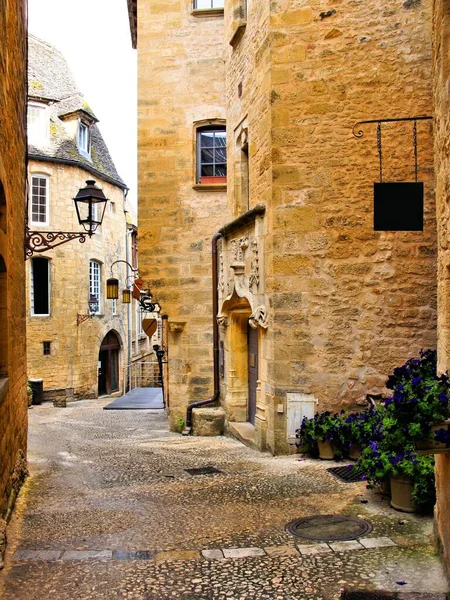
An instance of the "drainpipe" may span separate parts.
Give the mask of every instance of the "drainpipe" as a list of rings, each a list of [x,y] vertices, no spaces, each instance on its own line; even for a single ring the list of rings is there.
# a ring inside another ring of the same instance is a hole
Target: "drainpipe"
[[[192,413],[193,409],[199,407],[211,404],[219,400],[220,395],[219,378],[219,329],[217,321],[218,305],[218,284],[217,261],[217,241],[222,237],[222,233],[218,232],[212,237],[212,293],[213,307],[212,311],[213,317],[213,348],[214,392],[212,397],[205,400],[198,401],[191,404],[187,407],[185,428],[182,433],[185,435],[190,435],[192,431]]]

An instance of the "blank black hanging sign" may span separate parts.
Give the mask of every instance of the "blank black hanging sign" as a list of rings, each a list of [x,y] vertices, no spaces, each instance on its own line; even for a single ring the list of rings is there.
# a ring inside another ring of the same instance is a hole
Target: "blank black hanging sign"
[[[376,120],[364,121],[355,124],[353,128],[353,135],[358,138],[363,137],[363,131],[356,128],[363,123],[377,123],[377,146],[379,157],[379,164],[380,182],[374,183],[374,231],[423,231],[424,223],[424,183],[418,181],[417,120],[430,120],[432,116],[419,116],[410,118]],[[381,122],[413,121],[413,137],[415,182],[383,182],[382,144],[381,129]]]
[[[374,231],[423,231],[424,214],[424,186],[423,182],[388,182],[378,183],[374,183]]]

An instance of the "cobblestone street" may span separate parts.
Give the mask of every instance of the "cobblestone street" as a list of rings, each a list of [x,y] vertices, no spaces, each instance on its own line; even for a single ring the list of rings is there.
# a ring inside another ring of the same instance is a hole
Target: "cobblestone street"
[[[73,403],[66,409],[56,409],[50,403],[30,409],[30,477],[24,487],[8,531],[9,543],[0,582],[5,600],[71,600],[128,598],[132,599],[235,600],[251,599],[294,600],[315,598],[338,599],[344,588],[384,589],[394,591],[446,593],[447,585],[433,542],[433,519],[394,511],[380,494],[366,490],[365,483],[342,483],[325,470],[335,463],[305,460],[299,455],[275,458],[252,450],[230,438],[188,438],[169,432],[163,411],[102,411],[109,399]],[[370,522],[374,529],[358,541],[322,544],[295,538],[284,530],[287,523],[296,518],[317,514],[342,514],[362,517]],[[220,470],[215,474],[192,475],[185,470],[209,466]]]

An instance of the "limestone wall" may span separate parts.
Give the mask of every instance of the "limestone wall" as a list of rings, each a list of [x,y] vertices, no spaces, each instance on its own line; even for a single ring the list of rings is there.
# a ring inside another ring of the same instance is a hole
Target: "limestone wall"
[[[27,291],[27,330],[28,378],[43,378],[46,395],[50,400],[55,394],[65,396],[66,389],[72,390],[76,398],[97,397],[98,387],[98,353],[103,339],[110,330],[116,331],[122,344],[119,372],[121,377],[127,360],[127,307],[121,303],[121,295],[117,303],[117,315],[112,315],[112,301],[106,299],[106,281],[111,275],[110,265],[117,259],[125,260],[126,224],[124,209],[124,195],[121,188],[104,181],[98,176],[95,181],[109,200],[102,225],[93,236],[84,243],[74,240],[50,251],[35,255],[50,259],[50,316],[32,316],[30,294],[31,260],[27,261],[26,269]],[[81,168],[55,163],[30,160],[28,170],[30,179],[32,174],[44,174],[50,178],[50,223],[42,230],[59,231],[82,231],[77,219],[73,198],[81,187],[85,187],[85,181],[94,177]],[[77,314],[86,315],[89,311],[89,260],[95,260],[101,263],[101,314],[77,325]],[[124,288],[126,271],[124,265],[115,265],[113,274]],[[51,341],[51,355],[43,355],[43,341]],[[38,226],[32,225],[32,229],[39,230]]]
[[[224,185],[211,189],[195,187],[195,124],[225,119],[225,85],[223,29],[223,15],[192,14],[192,4],[187,0],[172,0],[162,3],[138,2],[139,126],[138,150],[139,170],[139,207],[140,271],[169,319],[169,389],[172,426],[180,418],[184,418],[187,403],[209,397],[213,393],[212,345],[211,237],[227,219],[226,198]]]
[[[3,259],[0,266],[0,466],[0,538],[3,530],[1,520],[5,513],[8,502],[14,491],[18,491],[25,468],[23,457],[26,452],[27,414],[26,381],[24,253],[23,244],[26,169],[25,168],[26,142],[25,133],[26,93],[26,3],[21,0],[0,0],[0,37],[2,41],[2,50],[0,54],[0,113],[2,117],[0,132],[0,252]],[[0,554],[2,550],[2,539],[0,539]]]
[[[449,112],[450,100],[449,95],[450,57],[450,33],[449,2],[445,0],[435,1],[433,19],[434,43],[434,71],[435,137],[436,200],[437,209],[438,239],[438,365],[440,373],[450,370],[450,308],[449,304],[450,264],[449,226],[450,218],[448,199],[450,184],[450,175],[449,129],[450,125]],[[447,570],[450,576],[450,459],[448,454],[436,455],[436,488],[437,492],[436,519],[438,533],[442,543]]]
[[[268,447],[274,452],[286,452],[286,392],[303,392],[319,398],[318,409],[338,409],[362,402],[367,391],[381,391],[388,372],[424,347],[435,347],[436,309],[435,269],[436,253],[433,178],[432,128],[429,122],[418,125],[419,180],[425,182],[425,227],[423,232],[373,232],[373,182],[379,180],[375,126],[364,127],[365,136],[357,141],[352,135],[352,126],[359,120],[416,116],[431,113],[431,4],[390,1],[381,4],[341,2],[328,12],[321,3],[277,0],[269,4],[248,0],[247,22],[240,40],[227,51],[227,107],[229,132],[248,120],[250,207],[261,201],[266,204],[266,291],[271,303],[271,321],[263,342],[268,359],[266,380],[261,382],[266,410]],[[414,181],[412,123],[383,126],[384,181]],[[236,30],[236,1],[227,3],[227,41]],[[228,187],[229,206],[239,212],[238,190]],[[238,143],[229,133],[229,145]],[[229,156],[237,152],[229,146]]]

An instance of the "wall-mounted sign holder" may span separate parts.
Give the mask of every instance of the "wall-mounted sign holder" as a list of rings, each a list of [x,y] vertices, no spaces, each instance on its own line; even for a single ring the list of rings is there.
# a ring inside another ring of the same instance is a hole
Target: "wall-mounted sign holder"
[[[353,126],[352,131],[355,138],[361,138],[365,135],[360,126],[367,124],[377,124],[377,147],[379,158],[379,171],[380,181],[374,183],[374,231],[423,231],[424,209],[424,183],[418,181],[417,121],[432,120],[432,116],[417,116],[417,117],[360,121]],[[414,152],[414,168],[415,178],[414,182],[383,182],[382,132],[382,124],[390,122],[413,122],[412,132]]]

